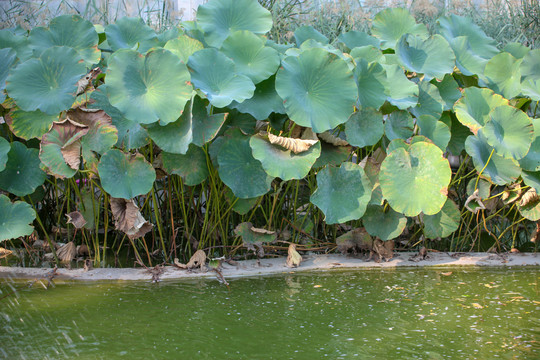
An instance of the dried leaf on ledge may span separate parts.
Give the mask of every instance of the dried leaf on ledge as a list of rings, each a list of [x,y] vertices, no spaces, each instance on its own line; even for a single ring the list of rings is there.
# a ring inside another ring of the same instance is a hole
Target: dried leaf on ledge
[[[296,244],[290,244],[288,248],[288,256],[286,262],[287,267],[298,267],[302,261],[302,257],[296,250]]]

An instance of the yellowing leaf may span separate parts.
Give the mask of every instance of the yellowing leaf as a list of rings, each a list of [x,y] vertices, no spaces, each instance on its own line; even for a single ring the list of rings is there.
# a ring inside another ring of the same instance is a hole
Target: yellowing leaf
[[[289,138],[278,136],[268,133],[268,138],[271,144],[275,144],[283,147],[295,153],[295,154],[307,151],[310,147],[318,142],[317,140],[305,140],[301,139]]]
[[[483,307],[483,306],[477,303],[472,303],[473,307],[477,309],[482,309]]]

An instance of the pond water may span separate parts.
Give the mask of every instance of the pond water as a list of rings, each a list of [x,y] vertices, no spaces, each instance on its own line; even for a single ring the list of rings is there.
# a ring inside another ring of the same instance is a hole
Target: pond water
[[[166,281],[155,284],[147,282],[55,282],[55,286],[46,290],[37,282],[29,289],[27,281],[0,279],[0,358],[13,359],[321,359],[375,358],[394,359],[540,359],[540,267],[522,269],[417,269],[338,271],[314,273],[300,273],[230,280],[229,288],[213,279],[190,281]]]

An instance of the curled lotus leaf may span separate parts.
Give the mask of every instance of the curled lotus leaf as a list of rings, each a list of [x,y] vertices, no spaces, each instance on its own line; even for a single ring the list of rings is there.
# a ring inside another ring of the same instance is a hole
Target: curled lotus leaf
[[[374,18],[372,24],[372,35],[381,40],[381,48],[384,49],[394,48],[401,37],[406,34],[412,34],[416,35],[427,36],[428,32],[426,26],[422,24],[417,24],[413,16],[405,8],[388,8],[378,13]]]
[[[29,45],[28,37],[24,34],[18,34],[12,31],[12,29],[4,29],[0,31],[0,49],[10,48],[14,50],[19,61],[23,62],[27,60],[32,57],[33,52]]]
[[[395,211],[389,206],[386,210],[383,206],[373,205],[368,205],[366,212],[362,218],[362,222],[366,230],[371,236],[378,237],[382,240],[390,240],[399,236],[405,228],[407,223],[407,218],[402,214]]]
[[[367,63],[369,62],[363,59],[357,62],[357,65],[354,71],[354,75],[358,88],[359,99],[358,97],[359,104],[363,107],[371,107],[377,109],[383,105],[387,98],[387,87],[389,87],[386,70],[378,62]]]
[[[440,119],[444,108],[445,103],[442,98],[437,87],[429,82],[427,81],[421,81],[418,85],[419,91],[418,102],[417,106],[410,109],[410,112],[417,118],[423,115],[430,115]]]
[[[192,143],[200,147],[214,139],[222,127],[228,117],[228,113],[220,113],[209,115],[206,106],[208,100],[204,100],[197,96],[193,97],[193,105],[191,109],[192,119]]]
[[[275,87],[275,76],[271,76],[271,77],[257,84],[254,91],[254,95],[250,98],[245,100],[242,103],[234,102],[229,106],[243,113],[248,113],[258,120],[265,120],[273,113],[285,114],[286,112],[283,104],[283,100],[277,93]]]
[[[277,235],[274,231],[270,231],[263,229],[259,228],[255,228],[250,222],[244,222],[236,226],[234,230],[235,234],[242,238],[243,244],[248,250],[255,251],[255,245],[258,249],[258,253],[259,257],[264,256],[264,250],[261,244],[267,243],[271,243],[277,240]]]
[[[182,154],[186,154],[189,146],[193,138],[191,108],[191,104],[189,101],[186,105],[186,109],[179,118],[175,121],[162,126],[158,123],[148,125],[147,130],[150,137],[160,148],[169,153]]]
[[[197,26],[201,28],[204,32],[205,39],[208,45],[219,48],[227,37],[232,33],[239,30],[247,30],[252,32],[257,35],[262,35],[268,32],[272,27],[272,16],[270,12],[260,5],[257,1],[249,0],[211,0],[206,3],[199,6],[196,17],[197,19]]]
[[[255,86],[249,77],[236,72],[235,62],[216,49],[208,48],[196,52],[189,58],[188,65],[190,68],[192,81],[195,87],[200,89],[207,97],[211,104],[217,107],[223,107],[227,106],[233,101],[241,102],[244,100],[252,97],[255,89]]]
[[[390,84],[386,87],[387,95],[387,101],[402,110],[403,110],[416,106],[418,102],[419,90],[418,85],[408,79],[400,66],[393,64],[389,65],[383,65],[387,75],[387,84]]]
[[[465,149],[465,142],[468,136],[472,135],[472,132],[468,128],[458,121],[454,113],[450,113],[444,112],[440,120],[446,124],[450,129],[451,133],[451,137],[447,147],[451,154],[457,156]]]
[[[532,171],[540,171],[540,119],[532,119],[534,130],[534,138],[528,153],[523,158],[519,159],[519,164],[523,170]]]
[[[475,134],[489,121],[489,116],[492,109],[502,105],[508,105],[508,101],[501,96],[489,89],[483,88],[469,87],[464,90],[463,95],[454,105],[454,110],[457,118],[462,124],[466,126]]]
[[[87,125],[83,125],[68,119],[58,122],[54,122],[51,128],[42,138],[39,156],[41,161],[47,168],[50,173],[59,178],[71,178],[76,172],[80,165],[80,152],[81,146],[80,139],[88,133],[89,129]]]
[[[170,51],[181,59],[184,64],[187,64],[190,56],[198,50],[203,50],[204,46],[201,42],[186,35],[182,35],[178,37],[170,40],[165,44],[164,48]]]
[[[303,51],[299,56],[287,56],[282,62],[282,66],[278,71],[276,77],[276,90],[278,94],[284,101],[284,105],[288,115],[298,125],[310,127],[317,133],[332,129],[338,125],[346,122],[353,110],[358,94],[358,90],[352,74],[344,60],[320,48],[314,48]]]
[[[437,214],[431,215],[424,215],[423,219],[424,225],[424,236],[429,239],[444,238],[450,235],[458,229],[461,218],[460,212],[457,206],[451,199],[447,199],[447,200],[442,208]]]
[[[438,213],[446,202],[448,187],[452,174],[450,166],[442,151],[436,145],[421,140],[410,145],[408,149],[398,148],[389,153],[381,165],[379,180],[383,195],[394,210],[408,216],[415,216],[422,212],[427,215],[432,215]]]
[[[72,211],[72,212],[66,214],[67,222],[65,223],[72,224],[75,228],[80,229],[86,226],[86,221],[82,213],[78,211]]]
[[[4,170],[6,166],[6,164],[8,160],[8,154],[10,150],[10,144],[6,139],[2,138],[0,138],[0,172]]]
[[[16,52],[12,49],[7,48],[3,49],[0,49],[0,103],[4,102],[5,98],[4,90],[6,85],[6,80],[8,76],[9,71],[11,67],[15,62],[16,58]]]
[[[36,214],[33,208],[27,203],[20,201],[11,202],[7,196],[0,194],[0,241],[3,241],[29,235],[34,231],[33,226],[29,225],[36,218]]]
[[[326,131],[317,135],[318,138],[332,145],[337,146],[348,146],[349,144],[347,141],[336,135],[330,131]]]
[[[302,257],[296,250],[296,244],[290,244],[288,248],[288,257],[287,255],[286,263],[287,267],[293,268],[294,267],[298,267],[302,261]]]
[[[78,53],[80,58],[90,65],[99,63],[101,56],[101,52],[98,48],[98,43],[99,37],[93,25],[90,21],[84,19],[77,15],[64,15],[53,18],[50,22],[48,29],[41,27],[35,27],[30,31],[29,38],[30,46],[34,52],[34,56],[38,56],[47,49],[56,46],[66,46],[75,49]]]
[[[132,18],[124,17],[117,20],[114,24],[110,24],[105,27],[105,32],[108,43],[113,51],[116,51],[122,49],[132,49],[134,48],[141,53],[147,52],[150,48],[158,46],[158,39],[154,30],[144,23],[144,21],[140,18]]]
[[[208,177],[209,173],[206,154],[201,147],[190,144],[188,150],[185,155],[179,154],[175,154],[164,152],[161,153],[164,170],[170,174],[175,174],[181,177],[185,185],[192,186],[200,184]]]
[[[432,80],[432,84],[434,84],[438,89],[441,97],[444,102],[444,111],[452,110],[454,106],[455,102],[461,98],[461,93],[458,84],[451,74],[446,74],[441,81]]]
[[[163,49],[154,50],[143,56],[134,50],[125,49],[115,52],[109,60],[109,65],[107,71],[107,93],[111,105],[119,109],[128,119],[143,124],[153,123],[159,120],[163,125],[176,121],[181,115],[185,105],[191,97],[192,91],[189,73],[185,64],[176,56],[167,50]]]
[[[77,88],[77,81],[86,74],[86,66],[79,61],[79,56],[74,49],[63,46],[49,48],[43,52],[39,58],[30,59],[13,69],[7,80],[7,89],[9,96],[15,100],[17,104],[22,110],[29,111],[40,110],[48,114],[57,114],[62,111],[70,108],[75,99]]]
[[[304,25],[306,26],[301,26],[297,28],[294,32],[294,36],[297,47],[299,47],[306,41],[311,39],[322,44],[329,44],[329,39],[314,28],[309,25]]]
[[[311,196],[310,201],[320,209],[324,213],[326,224],[342,223],[351,220],[355,220],[362,217],[371,198],[372,188],[372,184],[362,168],[358,165],[350,162],[345,162],[339,167],[334,167],[328,166],[324,168],[317,173],[317,189]]]
[[[521,90],[521,76],[520,66],[523,60],[514,58],[511,54],[505,52],[501,52],[489,60],[485,66],[484,75],[487,78],[489,87],[506,98],[510,99],[520,94]]]
[[[309,150],[313,145],[317,143],[317,140],[312,140],[296,139],[278,136],[268,133],[267,135],[270,142],[272,144],[278,145],[286,149],[291,151],[295,154],[301,153]]]
[[[384,133],[384,126],[382,114],[374,109],[370,108],[362,108],[361,110],[352,114],[345,126],[345,132],[347,140],[351,145],[359,147],[371,146],[376,144],[380,140]]]
[[[115,222],[115,227],[116,229],[125,233],[129,239],[134,239],[142,237],[152,229],[153,225],[144,219],[133,199],[127,199],[111,197],[110,202],[112,215]]]
[[[131,199],[136,196],[146,194],[151,190],[156,177],[156,174],[151,164],[147,162],[141,154],[128,154],[116,149],[111,149],[101,157],[98,167],[99,176],[104,190],[113,197],[127,199]]]
[[[409,112],[401,110],[402,111],[395,111],[388,116],[384,124],[385,132],[386,137],[390,140],[399,139],[406,139],[410,138],[413,134],[414,126],[414,122],[412,117]]]
[[[86,125],[88,128],[88,132],[81,139],[81,143],[83,151],[90,150],[102,155],[116,144],[118,140],[118,131],[114,125],[112,125],[112,119],[104,110],[94,109],[76,108],[68,111],[67,115],[69,119],[79,124]]]
[[[536,192],[535,188],[530,188],[523,196],[520,201],[517,207],[521,215],[525,218],[532,221],[536,221],[540,220],[540,198]]]
[[[28,148],[22,143],[16,141],[11,144],[11,148],[7,155],[8,157],[4,170],[0,172],[0,189],[1,189],[20,197],[32,194],[37,188],[43,184],[47,176],[45,172],[40,167],[41,163],[39,158],[37,149]]]

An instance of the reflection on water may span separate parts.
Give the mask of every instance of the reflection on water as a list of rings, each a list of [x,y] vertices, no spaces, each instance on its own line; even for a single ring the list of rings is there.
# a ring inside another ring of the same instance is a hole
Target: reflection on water
[[[351,358],[416,359],[540,359],[540,323],[539,268],[527,269],[472,270],[368,270],[307,274],[295,273],[278,276],[231,280],[229,289],[213,280],[152,283],[140,282],[60,283],[48,290],[35,286],[29,289],[25,281],[0,280],[0,359],[61,359],[68,358],[91,359],[192,359],[347,359]]]

